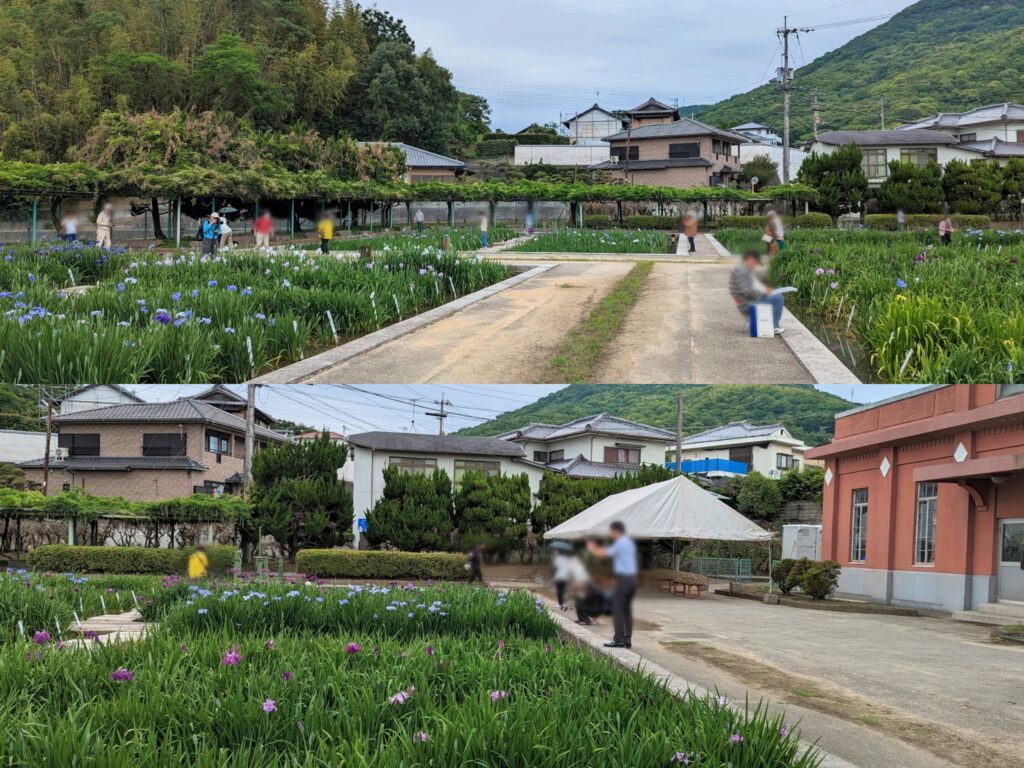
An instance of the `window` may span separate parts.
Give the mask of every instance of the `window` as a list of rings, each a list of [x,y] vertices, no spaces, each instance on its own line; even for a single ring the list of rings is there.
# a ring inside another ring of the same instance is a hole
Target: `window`
[[[1016,142],[1019,143],[1024,143],[1024,130],[1018,130],[1016,136],[1017,134]]]
[[[778,454],[776,458],[776,463],[777,469],[784,470],[790,470],[796,467],[796,461],[793,456],[784,454]]]
[[[544,451],[535,451],[533,455],[533,461],[539,463],[547,463],[549,460],[549,453]]]
[[[185,456],[187,452],[187,436],[176,433],[169,433],[165,434],[143,434],[143,456],[160,457]]]
[[[70,457],[100,456],[100,434],[67,434],[61,433],[58,438],[58,447],[68,449]]]
[[[612,157],[619,163],[623,163],[627,155],[627,147],[616,147],[611,150]],[[631,161],[639,161],[639,146],[635,145],[628,147],[628,159]]]
[[[887,156],[887,151],[884,149],[863,149],[863,162],[862,166],[866,176],[869,180],[888,179],[889,171]]]
[[[1003,524],[1001,552],[1001,565],[1015,565],[1020,564],[1024,567],[1024,523],[1008,523]]]
[[[753,460],[753,446],[747,446],[745,447],[734,447],[729,449],[729,460],[735,462],[741,463],[746,465],[748,471],[752,470]]]
[[[389,465],[398,467],[402,472],[410,474],[429,474],[433,473],[437,466],[436,458],[389,457]]]
[[[231,455],[231,436],[227,434],[213,431],[206,431],[206,450],[211,453]]]
[[[641,448],[628,446],[610,446],[604,448],[604,463],[618,464],[639,465],[641,461]]]
[[[1014,384],[1010,385],[1001,385],[999,392],[999,398],[1003,398],[1015,396],[1024,395],[1024,384]]]
[[[562,450],[549,452],[548,457],[549,462],[563,461],[565,457],[565,453],[563,449]]]
[[[851,562],[866,562],[866,550],[868,503],[868,489],[860,489],[853,492],[851,547],[851,553],[850,558]]]
[[[492,478],[500,475],[500,462],[494,461],[456,460],[455,463],[454,480],[457,485],[468,471],[476,471],[483,472]]]
[[[700,146],[699,142],[690,143],[669,144],[669,159],[681,159],[696,158],[700,157]]]
[[[915,526],[915,564],[922,565],[933,564],[935,557],[935,538],[938,489],[937,483],[921,483],[918,487],[918,496]]]
[[[964,134],[960,135],[959,140],[962,142],[973,142],[977,141],[977,133],[971,133],[969,134]]]
[[[908,162],[922,168],[926,167],[931,162],[938,163],[938,152],[937,148],[912,148],[901,150],[901,161]]]

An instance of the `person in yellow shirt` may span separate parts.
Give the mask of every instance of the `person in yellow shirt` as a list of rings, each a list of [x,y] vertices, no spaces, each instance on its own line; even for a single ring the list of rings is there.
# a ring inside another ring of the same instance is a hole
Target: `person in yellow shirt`
[[[334,234],[334,223],[329,214],[324,213],[321,217],[318,226],[318,232],[321,242],[320,249],[323,254],[327,254],[330,249],[330,244]]]
[[[195,552],[189,557],[188,564],[188,573],[190,580],[195,580],[207,577],[207,570],[209,562],[204,545],[198,545]]]

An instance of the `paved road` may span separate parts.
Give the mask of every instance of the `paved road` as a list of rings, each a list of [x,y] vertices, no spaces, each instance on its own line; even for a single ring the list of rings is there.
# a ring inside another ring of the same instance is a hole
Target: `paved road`
[[[634,635],[634,650],[688,680],[712,690],[716,688],[733,700],[779,699],[778,692],[759,690],[743,679],[743,672],[731,673],[691,656],[670,650],[666,643],[693,643],[770,665],[789,675],[809,677],[894,710],[935,723],[951,739],[973,740],[1024,757],[1024,648],[987,643],[988,629],[941,619],[834,613],[776,606],[712,595],[699,601],[665,596],[643,595],[636,600],[635,615],[645,621]],[[968,758],[954,763],[866,725],[793,704],[775,706],[800,722],[804,736],[861,768],[944,768],[976,765]],[[610,638],[611,627],[606,624],[592,630]]]
[[[437,383],[492,384],[540,382],[562,339],[631,268],[632,262],[609,260],[563,262],[545,274],[482,301],[437,322],[328,369],[308,381],[326,383]],[[727,291],[731,262],[722,259],[702,236],[696,261],[658,262],[596,377],[596,383],[810,383],[814,381],[783,341],[750,339],[744,332],[744,323]]]

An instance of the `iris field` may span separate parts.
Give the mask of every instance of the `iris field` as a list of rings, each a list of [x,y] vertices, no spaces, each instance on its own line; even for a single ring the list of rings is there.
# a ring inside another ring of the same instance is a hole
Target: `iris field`
[[[893,382],[951,383],[1015,383],[1024,381],[1024,234],[1018,232],[972,231],[957,234],[951,247],[940,246],[934,234],[860,231],[793,230],[787,237],[787,248],[771,263],[770,276],[775,285],[793,285],[799,289],[795,299],[811,314],[842,331],[852,333],[871,355],[872,366],[882,380]],[[750,248],[764,250],[757,233],[726,229],[715,236],[735,254]]]
[[[544,768],[597,765],[813,768],[821,762],[817,752],[800,745],[795,727],[759,707],[736,710],[714,696],[677,698],[652,679],[634,674],[560,641],[554,624],[532,595],[458,586],[326,586],[238,580],[190,585],[171,578],[153,588],[141,605],[148,619],[160,618],[160,627],[138,643],[115,644],[95,641],[75,650],[50,635],[0,639],[0,750],[5,764],[51,766],[76,764],[144,768],[173,764],[204,766],[537,766]]]
[[[666,233],[643,230],[613,230],[603,231],[562,229],[551,232],[543,232],[527,242],[512,246],[510,252],[533,253],[582,253],[605,254],[663,254],[667,252],[669,238]]]
[[[76,384],[85,381],[186,383],[246,381],[252,374],[280,367],[334,344],[366,334],[507,278],[512,272],[502,265],[461,256],[407,238],[379,244],[370,260],[348,260],[290,249],[266,255],[250,251],[235,251],[210,258],[186,251],[167,255],[154,251],[101,250],[78,244],[52,243],[34,246],[0,246],[0,377],[9,382]]]

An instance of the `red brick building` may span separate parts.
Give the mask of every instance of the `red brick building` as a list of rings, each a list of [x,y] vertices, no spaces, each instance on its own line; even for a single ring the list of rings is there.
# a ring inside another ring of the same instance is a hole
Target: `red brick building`
[[[975,610],[982,604],[1024,600],[1024,385],[956,385],[931,388],[837,415],[834,443],[811,450],[806,457],[825,461],[823,557],[842,564],[839,592],[887,603],[949,611]]]

